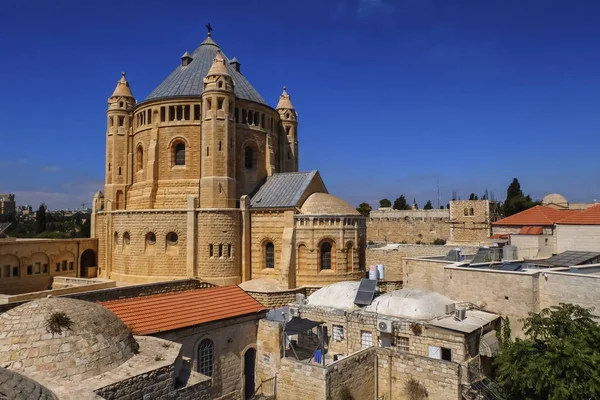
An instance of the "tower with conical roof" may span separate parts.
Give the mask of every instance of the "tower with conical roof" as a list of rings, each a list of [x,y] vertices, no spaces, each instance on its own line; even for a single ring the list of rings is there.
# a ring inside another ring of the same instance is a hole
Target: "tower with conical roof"
[[[284,87],[276,108],[280,116],[281,126],[282,131],[280,143],[280,158],[281,172],[297,172],[299,167],[298,158],[298,142],[297,129],[298,127],[297,114],[292,104],[286,87]]]
[[[218,50],[211,67],[204,81],[204,90],[202,94],[203,114],[201,142],[202,146],[200,190],[200,208],[234,208],[236,203],[235,154],[235,130],[234,111],[235,103],[234,84],[227,68],[227,62]]]
[[[131,91],[124,71],[114,91],[108,100],[107,121],[107,130],[106,165],[105,200],[112,203],[112,209],[121,209],[125,208],[125,204],[126,186],[131,183],[131,176],[130,172],[131,168],[130,155],[131,151],[130,138],[132,123],[132,110],[137,103]]]

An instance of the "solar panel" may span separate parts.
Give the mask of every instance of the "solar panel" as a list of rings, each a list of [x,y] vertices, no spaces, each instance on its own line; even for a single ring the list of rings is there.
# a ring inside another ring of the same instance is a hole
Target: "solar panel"
[[[372,301],[374,296],[377,284],[376,280],[365,279],[361,279],[360,283],[354,302],[354,304],[361,306],[365,306],[370,305]]]
[[[544,260],[544,264],[548,264],[554,266],[574,266],[589,263],[595,260],[600,257],[600,253],[594,252],[567,251],[566,251],[557,255],[553,256],[546,260]]]
[[[503,264],[500,269],[500,270],[505,271],[516,271],[521,270],[522,266],[521,264]]]

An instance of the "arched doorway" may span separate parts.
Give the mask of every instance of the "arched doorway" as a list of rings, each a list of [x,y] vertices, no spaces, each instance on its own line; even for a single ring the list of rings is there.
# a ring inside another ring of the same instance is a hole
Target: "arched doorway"
[[[244,353],[244,399],[249,400],[254,395],[255,389],[255,371],[256,353],[256,349],[250,348]]]
[[[91,249],[87,249],[81,254],[80,265],[80,277],[85,278],[92,277],[88,275],[88,267],[96,267],[97,265],[95,252]]]

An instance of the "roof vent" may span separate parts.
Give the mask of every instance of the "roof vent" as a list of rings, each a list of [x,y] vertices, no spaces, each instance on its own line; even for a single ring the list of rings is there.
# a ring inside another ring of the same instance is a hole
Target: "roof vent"
[[[193,57],[188,53],[190,52],[186,51],[181,58],[182,62],[181,64],[182,66],[186,66],[190,64],[193,60]]]
[[[237,72],[240,72],[240,68],[241,64],[237,58],[235,57],[229,61],[229,64],[232,65]]]

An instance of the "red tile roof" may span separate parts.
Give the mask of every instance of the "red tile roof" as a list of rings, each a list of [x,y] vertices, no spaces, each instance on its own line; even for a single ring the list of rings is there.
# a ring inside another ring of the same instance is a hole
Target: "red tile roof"
[[[168,331],[201,324],[260,312],[266,309],[238,286],[223,286],[210,288],[154,295],[103,302],[102,304],[113,312],[137,335],[146,335],[159,332]]]
[[[518,233],[520,235],[541,235],[543,232],[543,227],[537,226],[523,226]]]
[[[508,234],[494,234],[489,238],[494,239],[508,239],[510,235]]]
[[[579,225],[600,225],[600,204],[599,204],[580,211],[580,212],[562,220],[558,223],[562,224]]]
[[[551,226],[582,211],[583,210],[560,210],[545,206],[539,205],[495,222],[493,225],[500,226],[508,225],[519,226]]]

